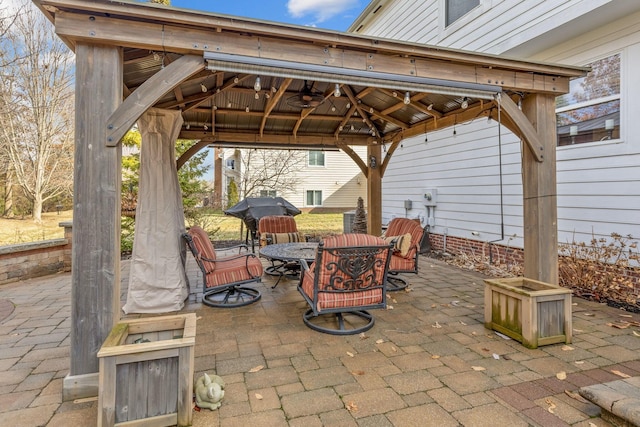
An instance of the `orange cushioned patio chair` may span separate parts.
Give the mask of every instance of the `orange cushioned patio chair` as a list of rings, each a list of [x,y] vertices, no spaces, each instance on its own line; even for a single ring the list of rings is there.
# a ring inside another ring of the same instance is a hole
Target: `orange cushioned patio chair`
[[[388,279],[388,291],[398,291],[406,288],[408,284],[406,280],[398,276],[399,273],[418,273],[418,257],[422,240],[425,234],[425,230],[420,224],[418,220],[398,217],[391,220],[385,233],[384,239],[388,242],[392,242],[394,245],[390,263]]]
[[[245,253],[221,258],[217,257],[214,247],[207,234],[203,229],[197,226],[193,226],[183,236],[203,274],[204,282],[203,304],[214,307],[238,307],[254,303],[261,298],[260,292],[252,287],[241,286],[253,282],[260,282],[263,271],[262,262],[252,253]]]
[[[298,231],[297,225],[293,216],[285,215],[271,215],[260,218],[258,225],[258,235],[260,247],[273,244],[300,242],[306,242],[305,236]],[[297,261],[295,267],[291,266],[290,263],[276,261],[272,260],[272,265],[266,268],[265,272],[270,275],[293,277],[297,277],[297,272],[300,270]]]
[[[310,307],[303,315],[303,321],[309,328],[322,332],[337,335],[356,334],[370,329],[374,324],[374,317],[366,310],[386,307],[386,282],[392,246],[379,237],[363,234],[344,234],[325,238],[318,246],[315,262],[310,267],[305,260],[301,260],[302,272],[298,290]]]

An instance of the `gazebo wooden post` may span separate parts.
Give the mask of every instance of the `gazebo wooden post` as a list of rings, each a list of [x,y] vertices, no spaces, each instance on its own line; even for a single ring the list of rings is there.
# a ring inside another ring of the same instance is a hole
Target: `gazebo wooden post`
[[[106,143],[107,120],[121,103],[123,95],[123,60],[122,49],[117,47],[77,43],[76,48],[75,151],[72,270],[70,374],[63,381],[63,401],[98,395],[98,362],[97,353],[114,324],[119,320],[120,304],[120,244],[121,146],[108,147]]]
[[[374,235],[382,235],[382,167],[381,145],[377,144],[368,146],[366,162],[368,166],[367,185],[367,209],[368,213],[367,218],[367,225],[368,233]],[[375,159],[375,167],[372,167],[372,159]]]
[[[523,144],[523,197],[524,219],[524,277],[552,284],[558,284],[558,247],[557,224],[556,153],[556,131],[555,94],[533,94],[524,98],[522,105],[523,112],[536,129],[542,149],[544,158],[542,162],[537,161],[531,150]]]
[[[214,203],[221,208],[225,207],[223,203],[224,199],[223,176],[223,161],[222,157],[223,149],[222,147],[216,147],[214,150],[214,189],[215,199]]]

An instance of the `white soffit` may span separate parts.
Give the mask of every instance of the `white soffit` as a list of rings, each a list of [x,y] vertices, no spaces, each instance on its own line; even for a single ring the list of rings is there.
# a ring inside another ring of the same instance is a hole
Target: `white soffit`
[[[479,99],[494,99],[495,95],[502,92],[502,87],[495,85],[467,83],[441,79],[427,78],[342,68],[284,61],[210,52],[204,52],[204,59],[208,62],[207,69],[214,71],[234,72],[258,75],[280,77],[338,83],[369,87],[374,87],[407,91],[422,92]]]

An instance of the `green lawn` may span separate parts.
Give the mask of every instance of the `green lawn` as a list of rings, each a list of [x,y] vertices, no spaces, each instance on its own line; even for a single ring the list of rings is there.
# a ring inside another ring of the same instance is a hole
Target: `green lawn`
[[[298,228],[300,232],[314,236],[321,236],[342,233],[343,229],[343,217],[341,213],[329,214],[314,214],[304,213],[295,217]],[[204,220],[205,228],[210,231],[219,228],[219,229],[213,236],[214,240],[244,240],[244,231],[241,232],[242,221],[236,218],[223,215],[211,215]]]
[[[0,246],[36,241],[63,238],[63,228],[59,226],[60,222],[72,220],[72,211],[64,211],[59,214],[55,213],[43,213],[41,223],[36,223],[29,218],[25,219],[12,219],[0,218]],[[335,214],[301,214],[295,217],[300,232],[314,236],[342,233],[343,227],[342,213]],[[205,228],[209,230],[220,229],[213,237],[216,240],[244,240],[244,232],[241,237],[241,220],[221,214],[209,216],[204,220],[206,224]]]

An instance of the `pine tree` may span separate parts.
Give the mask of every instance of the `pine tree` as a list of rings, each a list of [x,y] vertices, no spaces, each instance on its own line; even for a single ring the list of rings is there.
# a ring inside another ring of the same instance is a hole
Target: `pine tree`
[[[364,208],[364,203],[362,197],[359,197],[358,199],[352,231],[354,233],[358,233],[367,234],[367,219],[366,212]]]

